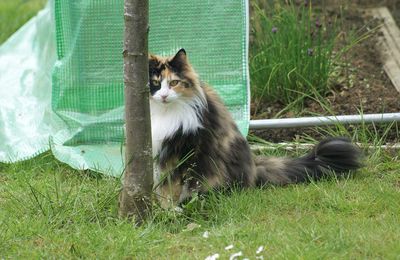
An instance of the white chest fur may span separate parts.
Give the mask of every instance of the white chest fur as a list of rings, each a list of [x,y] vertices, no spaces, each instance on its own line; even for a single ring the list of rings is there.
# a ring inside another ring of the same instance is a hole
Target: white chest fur
[[[183,133],[196,132],[202,125],[200,118],[204,106],[197,100],[177,100],[174,102],[166,104],[150,100],[152,136],[152,140],[153,156],[155,157],[160,151],[163,140],[174,135],[182,126]]]

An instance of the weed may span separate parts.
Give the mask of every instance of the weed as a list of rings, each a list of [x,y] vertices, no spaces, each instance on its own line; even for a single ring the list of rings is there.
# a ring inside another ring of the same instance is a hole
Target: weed
[[[338,41],[341,36],[337,20],[321,17],[317,17],[313,10],[311,3],[298,5],[281,3],[277,0],[273,6],[267,5],[262,10],[257,4],[253,4],[252,31],[252,39],[250,53],[250,73],[252,85],[252,98],[256,104],[255,113],[257,113],[258,107],[261,102],[279,102],[296,111],[300,110],[307,96],[319,96],[324,97],[329,91],[329,83],[336,71],[342,55],[355,45],[372,35],[373,30],[363,34],[359,32],[350,33],[346,44],[338,49]]]

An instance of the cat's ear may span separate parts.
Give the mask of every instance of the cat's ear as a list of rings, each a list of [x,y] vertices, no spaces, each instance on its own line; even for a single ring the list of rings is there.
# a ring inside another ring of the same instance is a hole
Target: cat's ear
[[[172,59],[168,62],[171,67],[178,69],[183,69],[187,63],[187,57],[186,52],[183,48],[179,50]]]
[[[157,57],[154,55],[150,53],[148,54],[148,58],[149,62],[151,60],[157,60]]]
[[[150,71],[153,70],[158,66],[159,62],[159,61],[155,55],[150,54],[148,55],[148,59],[149,67]]]

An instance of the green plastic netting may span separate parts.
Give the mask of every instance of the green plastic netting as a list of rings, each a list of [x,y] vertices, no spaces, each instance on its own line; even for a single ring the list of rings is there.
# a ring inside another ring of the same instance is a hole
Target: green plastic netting
[[[55,37],[56,55],[53,59],[51,108],[46,107],[44,111],[51,116],[50,129],[47,133],[48,142],[43,149],[38,149],[35,153],[45,150],[50,145],[53,152],[58,159],[76,168],[84,169],[88,168],[112,175],[120,175],[123,170],[123,82],[123,61],[122,57],[123,37],[123,0],[57,0],[50,2],[47,13],[40,15],[35,19],[50,20],[47,27],[39,28],[36,32],[45,35],[50,43]],[[181,48],[185,48],[193,65],[203,80],[212,85],[219,93],[232,113],[243,134],[247,135],[249,120],[249,98],[247,57],[248,13],[246,0],[200,1],[190,0],[150,0],[150,19],[149,52],[161,55],[171,55]],[[20,158],[19,154],[0,144],[0,149],[14,161]],[[0,132],[0,138],[7,139],[8,135]],[[8,160],[0,152],[0,161]],[[0,80],[2,90],[4,82]],[[46,104],[50,104],[47,96]],[[23,159],[30,155],[24,154]]]

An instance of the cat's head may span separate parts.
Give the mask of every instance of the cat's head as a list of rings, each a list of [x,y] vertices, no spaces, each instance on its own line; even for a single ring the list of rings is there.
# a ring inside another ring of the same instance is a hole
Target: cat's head
[[[204,93],[202,87],[201,89],[199,78],[190,64],[187,57],[185,50],[181,48],[174,56],[168,57],[163,57],[152,55],[149,56],[149,81],[151,100],[162,105],[167,105],[180,102],[189,102],[196,100],[201,103],[204,102]]]

